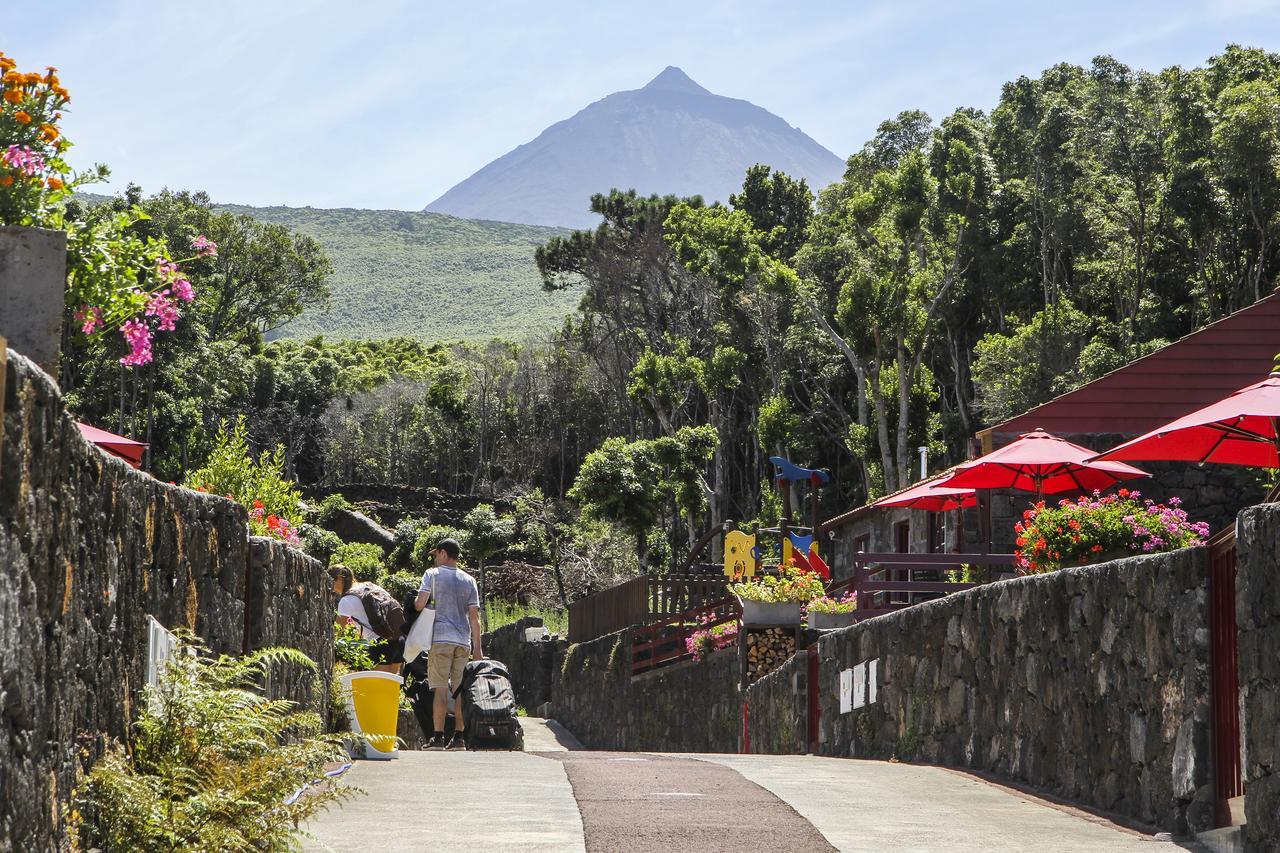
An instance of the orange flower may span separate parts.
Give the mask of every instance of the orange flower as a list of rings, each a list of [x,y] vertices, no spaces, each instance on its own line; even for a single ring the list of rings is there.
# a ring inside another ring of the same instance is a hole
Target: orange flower
[[[19,123],[28,124],[33,120],[29,113],[20,110],[15,113],[14,117]]]
[[[21,103],[23,99],[23,95],[21,91],[17,89],[9,89],[5,91],[3,98],[6,101],[14,105]]]
[[[51,88],[63,101],[70,101],[69,92],[66,88],[60,85],[56,85]]]
[[[27,85],[34,85],[39,84],[42,80],[41,75],[37,73],[29,73],[24,75],[24,80]]]
[[[47,186],[52,190],[62,190],[64,187],[64,183],[60,178],[51,176],[47,180]]]
[[[25,75],[19,72],[9,70],[4,74],[2,79],[5,84],[14,85],[22,85],[25,81]]]
[[[53,142],[58,138],[59,132],[57,128],[50,124],[44,124],[41,128],[42,139],[46,142]]]
[[[0,178],[0,187],[8,187],[12,185],[14,181],[13,175],[5,175]]]

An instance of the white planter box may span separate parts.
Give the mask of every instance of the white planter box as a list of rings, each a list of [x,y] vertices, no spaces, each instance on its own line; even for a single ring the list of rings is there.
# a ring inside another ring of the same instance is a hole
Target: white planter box
[[[739,599],[742,610],[742,621],[743,625],[762,626],[798,626],[801,621],[801,611],[803,606],[802,602],[762,602]]]

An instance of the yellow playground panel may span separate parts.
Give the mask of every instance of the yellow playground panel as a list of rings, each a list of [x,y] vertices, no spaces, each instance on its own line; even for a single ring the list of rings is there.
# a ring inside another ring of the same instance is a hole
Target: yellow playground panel
[[[733,580],[753,577],[755,573],[755,559],[753,553],[756,542],[755,536],[734,530],[724,534],[724,569],[726,576]]]

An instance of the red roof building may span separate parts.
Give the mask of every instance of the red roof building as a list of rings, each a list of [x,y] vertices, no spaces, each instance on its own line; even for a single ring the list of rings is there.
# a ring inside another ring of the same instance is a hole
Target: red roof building
[[[1040,428],[1057,435],[1103,434],[1140,435],[1264,379],[1271,371],[1275,357],[1280,351],[1280,292],[1272,294],[1165,347],[1007,421],[979,432],[984,454],[1022,434]]]

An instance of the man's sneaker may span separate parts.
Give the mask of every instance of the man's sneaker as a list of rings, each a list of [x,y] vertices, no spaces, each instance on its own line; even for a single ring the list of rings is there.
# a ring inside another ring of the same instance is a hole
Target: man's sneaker
[[[432,736],[423,749],[430,750],[444,750],[446,747],[446,743],[445,736],[441,733],[437,733]]]
[[[453,736],[446,749],[450,751],[462,750],[466,750],[465,736],[456,732]]]

